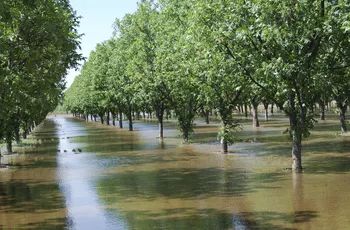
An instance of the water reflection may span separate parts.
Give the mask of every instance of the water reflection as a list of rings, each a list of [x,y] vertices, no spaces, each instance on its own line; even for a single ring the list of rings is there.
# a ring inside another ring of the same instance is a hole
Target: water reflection
[[[57,157],[57,173],[60,186],[65,198],[66,207],[68,211],[69,226],[73,229],[126,229],[122,221],[114,218],[110,218],[108,213],[100,203],[99,198],[96,193],[95,183],[100,170],[98,165],[92,163],[96,161],[96,156],[87,152],[76,154],[78,150],[84,147],[71,141],[74,137],[84,135],[85,133],[85,128],[81,125],[83,124],[70,121],[63,118],[56,118],[55,121],[60,125],[57,133],[60,137],[59,148],[61,150]]]
[[[67,225],[67,221],[64,200],[60,192],[60,190],[55,178],[55,172],[57,166],[55,152],[58,142],[54,134],[56,131],[56,124],[50,120],[46,120],[42,126],[46,129],[37,131],[34,135],[34,142],[28,144],[26,154],[5,156],[6,161],[10,166],[6,169],[1,169],[0,174],[0,229],[17,229],[21,228],[30,229],[62,229]],[[42,148],[37,148],[40,142]]]
[[[205,144],[181,145],[174,127],[167,123],[165,131],[167,136],[164,142],[158,142],[156,124],[139,122],[135,123],[135,133],[63,117],[52,117],[45,122],[35,135],[36,141],[26,154],[14,156],[6,160],[13,165],[8,169],[2,169],[0,176],[0,228],[68,229],[345,229],[350,225],[348,192],[350,188],[350,171],[346,163],[349,159],[347,151],[346,137],[342,140],[332,139],[332,143],[345,142],[333,149],[329,145],[324,153],[318,145],[324,143],[330,135],[319,128],[314,139],[309,139],[305,144],[305,174],[294,174],[284,169],[290,165],[290,150],[284,139],[280,137],[279,122],[269,124],[273,128],[266,128],[266,133],[247,128],[242,135],[250,139],[254,138],[270,144],[244,142],[234,146],[236,153],[227,155],[213,154],[212,149],[218,146]],[[197,143],[215,138],[216,127],[197,126]]]

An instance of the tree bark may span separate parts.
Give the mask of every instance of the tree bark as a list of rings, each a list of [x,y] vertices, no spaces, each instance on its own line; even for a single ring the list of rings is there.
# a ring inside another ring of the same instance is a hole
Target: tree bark
[[[271,106],[270,112],[273,116],[274,110],[274,103],[272,103]]]
[[[209,124],[210,123],[209,114],[209,110],[206,110],[205,113],[205,120],[206,124]]]
[[[319,106],[320,104],[320,120],[325,120],[325,103],[322,101],[321,100]]]
[[[162,120],[160,121],[159,122],[159,137],[160,139],[164,139],[164,133],[163,120]]]
[[[293,137],[292,141],[292,167],[293,171],[297,172],[301,172],[302,170],[302,161],[301,157],[302,147],[301,141],[302,137],[301,133],[298,132],[300,131],[294,130],[292,136]]]
[[[128,113],[127,117],[128,115],[129,127],[129,131],[133,131],[133,115],[134,115],[132,111],[132,107],[130,104],[128,109]]]
[[[161,103],[160,104],[156,109],[156,115],[158,120],[159,126],[159,138],[162,139],[164,138],[163,125],[163,120],[165,108],[164,110],[164,105],[165,104]]]
[[[347,132],[346,119],[346,113],[347,107],[345,106],[341,106],[340,111],[340,115],[341,131],[342,133],[346,133]]]
[[[119,128],[121,128],[122,130],[123,126],[123,114],[120,110],[119,115]]]
[[[253,127],[260,127],[258,116],[258,104],[254,103],[253,105],[252,103],[252,109],[253,123]]]
[[[302,170],[302,143],[301,145],[302,139],[302,132],[305,119],[306,115],[306,110],[302,109],[300,116],[299,121],[298,120],[297,111],[295,105],[295,94],[292,93],[289,98],[289,102],[290,108],[289,114],[290,126],[292,138],[292,170],[298,173],[303,171]]]
[[[221,137],[222,153],[227,154],[228,152],[228,142],[226,138],[225,138],[227,135],[227,131],[226,126],[227,126],[225,122],[223,122],[224,134],[222,138]]]
[[[17,144],[21,143],[20,142],[20,132],[19,127],[16,127],[15,132],[15,139]]]
[[[27,139],[27,137],[28,131],[26,130],[24,130],[22,134],[23,139]]]
[[[115,120],[116,122],[116,116],[115,112],[111,112],[112,116],[112,125],[115,126],[116,125]]]
[[[110,124],[110,112],[109,111],[105,114],[107,114],[106,119],[106,125],[109,126]]]
[[[269,120],[268,107],[269,104],[267,103],[262,103],[264,104],[265,116],[265,121],[268,121]]]
[[[223,137],[221,141],[222,145],[222,152],[225,154],[229,153],[228,152],[228,143]]]
[[[8,140],[6,141],[7,153],[12,153],[13,152],[12,145],[12,140]]]
[[[136,119],[139,120],[141,119],[141,114],[142,113],[138,112],[136,114]]]
[[[102,114],[99,115],[100,117],[101,124],[104,124],[104,115]]]
[[[244,107],[244,109],[245,117],[248,118],[248,106],[245,102]]]
[[[186,130],[183,130],[183,138],[185,143],[189,143],[189,132],[186,128]]]

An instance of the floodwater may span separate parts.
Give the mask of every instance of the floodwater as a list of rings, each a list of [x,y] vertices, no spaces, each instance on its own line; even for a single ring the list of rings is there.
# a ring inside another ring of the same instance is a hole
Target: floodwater
[[[88,123],[63,116],[51,116],[35,132],[30,141],[15,150],[26,152],[6,156],[2,160],[9,167],[0,169],[0,229],[181,229],[350,229],[350,137],[337,135],[337,122],[333,121],[319,123],[312,135],[304,144],[304,158],[305,173],[296,175],[290,171],[290,146],[287,136],[281,133],[285,128],[285,122],[277,120],[269,123],[262,122],[262,128],[252,129],[248,123],[240,134],[241,142],[230,147],[232,153],[224,155],[218,153],[219,147],[215,140],[216,125],[197,125],[193,144],[183,146],[175,128],[167,123],[165,133],[167,137],[162,144],[157,138],[157,127],[155,123],[139,122],[135,124],[136,131],[130,132],[93,123]]]

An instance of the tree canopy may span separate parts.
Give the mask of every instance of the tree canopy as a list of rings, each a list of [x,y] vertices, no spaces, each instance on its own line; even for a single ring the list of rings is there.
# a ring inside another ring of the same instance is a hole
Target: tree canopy
[[[66,108],[72,112],[82,114],[99,114],[102,121],[105,114],[124,114],[128,117],[130,130],[132,130],[132,114],[142,112],[155,113],[160,127],[160,137],[163,138],[163,115],[166,110],[172,110],[177,119],[179,127],[185,141],[189,139],[192,131],[194,118],[198,114],[213,111],[218,114],[222,124],[222,128],[219,135],[225,153],[228,145],[234,141],[235,130],[240,127],[239,122],[233,115],[234,111],[244,105],[252,105],[255,128],[259,126],[257,112],[257,106],[263,102],[266,112],[269,104],[273,104],[286,113],[290,124],[289,132],[292,139],[292,148],[293,170],[302,171],[301,153],[302,149],[302,139],[309,135],[315,121],[314,107],[318,104],[323,113],[324,120],[324,106],[333,99],[338,105],[342,132],[346,132],[345,114],[348,106],[349,96],[349,80],[350,4],[346,0],[330,1],[310,1],[240,0],[236,1],[224,0],[219,1],[191,0],[162,0],[157,2],[146,0],[139,3],[137,11],[115,22],[115,33],[111,39],[97,46],[84,66],[81,74],[66,94]]]
[[[25,137],[33,124],[39,124],[50,111],[54,110],[62,96],[62,92],[65,86],[64,78],[69,68],[75,68],[82,56],[78,53],[80,36],[77,32],[79,21],[67,0],[55,0],[15,1],[5,0],[0,3],[0,98],[0,138],[6,140],[9,151],[12,151],[11,144],[13,139],[19,140],[21,131]]]

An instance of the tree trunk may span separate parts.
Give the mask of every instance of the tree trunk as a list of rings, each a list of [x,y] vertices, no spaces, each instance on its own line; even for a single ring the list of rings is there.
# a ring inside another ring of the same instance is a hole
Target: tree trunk
[[[325,104],[322,100],[319,105],[320,105],[320,120],[325,120]]]
[[[246,103],[244,105],[244,109],[245,117],[248,118],[248,107]]]
[[[94,117],[94,122],[96,122],[97,121],[96,116],[97,115],[92,116]]]
[[[121,128],[122,130],[123,126],[123,113],[121,112],[119,112],[119,128]]]
[[[164,131],[163,124],[163,118],[160,122],[159,120],[159,137],[161,140],[164,139],[164,134],[163,129]]]
[[[141,119],[141,114],[142,113],[138,112],[136,114],[136,119],[139,120]]]
[[[272,102],[270,112],[273,116],[274,110],[274,104]]]
[[[116,122],[115,124],[116,119],[116,115],[115,112],[112,112],[112,125],[115,126]]]
[[[265,117],[265,121],[268,121],[269,120],[268,107],[269,104],[268,103],[264,103]]]
[[[12,153],[13,152],[12,147],[12,140],[8,140],[6,141],[7,153]]]
[[[131,105],[130,104],[128,109],[128,113],[127,117],[128,115],[129,127],[129,131],[133,131],[133,115],[135,114],[133,114]]]
[[[228,152],[228,143],[224,138],[221,140],[222,146],[222,152],[225,154],[229,153]]]
[[[302,171],[302,161],[301,157],[302,151],[302,133],[303,127],[305,120],[306,114],[306,110],[302,110],[300,116],[298,116],[298,113],[295,107],[295,94],[292,93],[289,97],[290,112],[289,113],[290,127],[292,138],[292,170],[298,173]]]
[[[20,132],[19,127],[16,127],[15,132],[15,139],[17,144],[21,143],[20,142]]]
[[[108,110],[106,118],[106,123],[108,127],[110,124],[110,113]]]
[[[260,127],[258,116],[258,104],[252,104],[252,109],[253,123],[253,127]]]
[[[129,118],[129,131],[133,131],[133,119],[131,115]]]
[[[223,112],[219,114],[222,114],[222,120],[223,118],[222,123],[223,121],[222,126],[222,128],[224,133],[220,140],[222,149],[222,153],[227,154],[228,152],[228,140],[227,142],[228,131],[227,126],[228,126],[225,117],[226,117]]]
[[[164,105],[165,104],[161,103],[160,104],[156,109],[156,115],[158,120],[159,126],[159,138],[162,140],[164,138],[163,125],[163,120],[165,108],[164,110]]]
[[[209,114],[209,110],[206,110],[205,113],[205,120],[206,124],[209,124],[210,123]]]
[[[28,131],[26,130],[24,130],[22,134],[23,139],[27,139],[27,137]]]
[[[302,146],[301,141],[302,139],[300,131],[294,130],[292,134],[293,139],[292,140],[292,167],[293,171],[297,172],[301,172],[302,170],[302,161],[301,156]]]
[[[185,143],[189,143],[189,132],[186,128],[184,131],[183,129],[183,138]]]
[[[341,106],[340,111],[340,115],[341,131],[342,133],[346,133],[347,132],[346,119],[346,113],[347,107],[345,106]]]
[[[101,124],[104,124],[104,115],[102,114],[99,115],[100,117]]]

